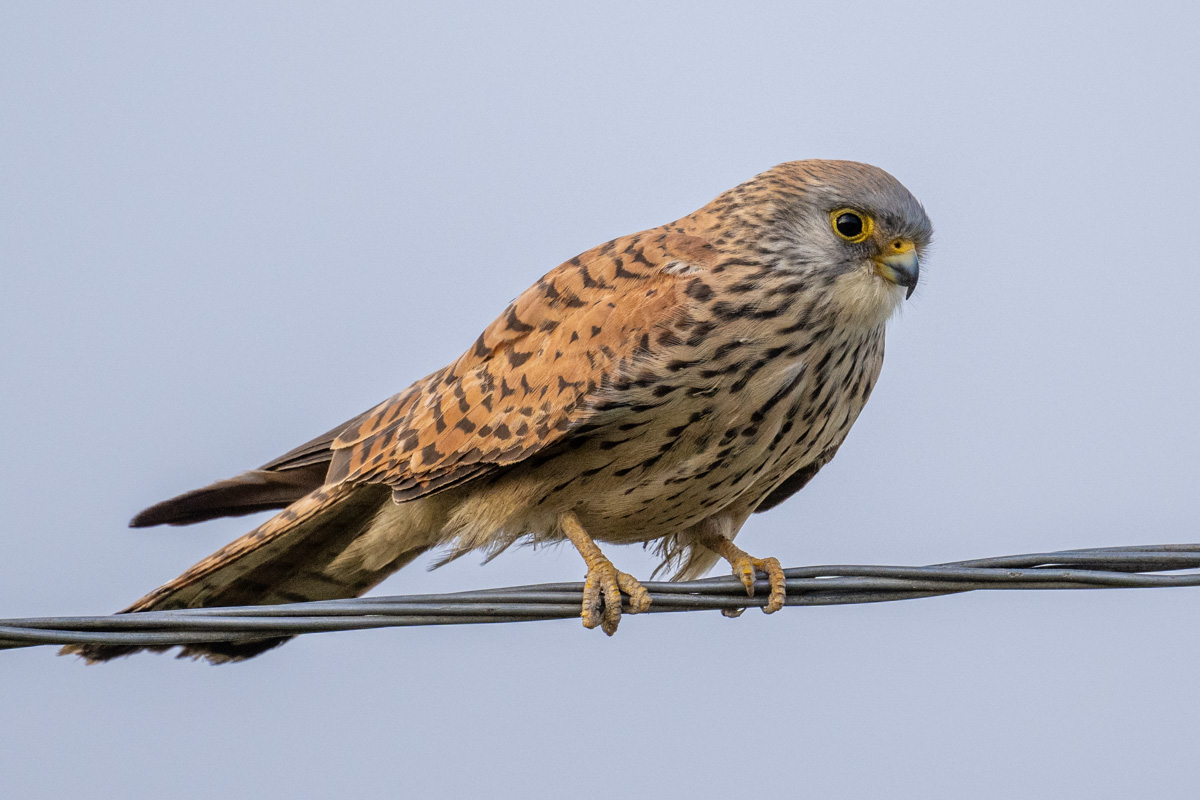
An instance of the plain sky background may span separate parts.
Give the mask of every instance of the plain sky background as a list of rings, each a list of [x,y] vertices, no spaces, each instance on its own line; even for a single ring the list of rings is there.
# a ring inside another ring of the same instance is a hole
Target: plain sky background
[[[672,220],[777,162],[805,157],[852,158],[888,168],[924,202],[938,233],[917,294],[891,326],[883,378],[838,458],[798,497],[747,524],[738,544],[786,563],[920,563],[1039,550],[1200,540],[1200,350],[1197,346],[1199,13],[1194,3],[516,3],[472,4],[7,3],[0,6],[0,617],[109,612],[123,606],[251,527],[246,518],[183,529],[127,530],[125,520],[148,503],[259,464],[363,410],[459,354],[511,298],[556,264],[606,239]],[[768,795],[846,798],[1193,797],[1200,740],[1200,591],[994,592],[871,606],[800,609],[728,620],[715,613],[628,618],[614,640],[570,622],[313,635],[245,664],[219,668],[146,655],[90,669],[47,648],[0,652],[0,784],[5,797],[655,797]],[[579,555],[561,548],[508,553],[484,568],[472,557],[436,572],[408,568],[376,590],[396,594],[581,578]],[[621,567],[647,577],[654,560],[638,548],[608,548]]]

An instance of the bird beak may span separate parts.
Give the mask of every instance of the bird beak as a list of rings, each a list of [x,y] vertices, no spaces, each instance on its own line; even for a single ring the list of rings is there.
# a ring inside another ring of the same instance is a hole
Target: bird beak
[[[888,243],[884,253],[874,259],[878,274],[885,279],[900,286],[907,287],[906,299],[912,295],[918,282],[919,274],[919,264],[918,255],[912,240],[905,238],[897,238]]]

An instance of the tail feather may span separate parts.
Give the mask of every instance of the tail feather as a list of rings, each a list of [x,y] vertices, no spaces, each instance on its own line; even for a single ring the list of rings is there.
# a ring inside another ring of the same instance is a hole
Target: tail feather
[[[416,544],[379,568],[332,572],[326,569],[356,539],[368,531],[380,509],[391,503],[390,490],[384,486],[357,486],[335,485],[315,490],[260,526],[207,558],[120,612],[125,613],[200,607],[220,607],[342,598],[360,595],[428,548],[426,544]],[[195,644],[181,648],[181,657],[201,657],[220,662],[245,659],[283,643],[289,636],[243,642]],[[161,651],[169,648],[110,645],[73,645],[62,648],[62,654],[78,654],[90,662],[105,661],[144,649]]]

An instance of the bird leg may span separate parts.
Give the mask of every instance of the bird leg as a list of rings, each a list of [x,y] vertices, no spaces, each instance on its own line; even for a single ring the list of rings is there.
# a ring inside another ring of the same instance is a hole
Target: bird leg
[[[584,627],[589,629],[600,626],[609,637],[616,632],[622,614],[621,591],[625,592],[629,597],[628,609],[631,614],[647,611],[651,603],[650,595],[640,582],[628,574],[617,570],[612,563],[602,552],[583,527],[577,515],[573,512],[562,513],[559,521],[562,532],[572,543],[583,557],[587,565],[581,614]]]
[[[763,558],[754,558],[736,546],[731,539],[716,532],[700,538],[700,543],[720,556],[730,563],[734,576],[739,578],[745,587],[749,596],[753,597],[757,570],[765,571],[770,587],[770,591],[767,604],[763,608],[764,613],[771,614],[783,608],[786,593],[784,572],[779,561],[775,557]],[[740,610],[726,616],[737,616],[742,612]]]

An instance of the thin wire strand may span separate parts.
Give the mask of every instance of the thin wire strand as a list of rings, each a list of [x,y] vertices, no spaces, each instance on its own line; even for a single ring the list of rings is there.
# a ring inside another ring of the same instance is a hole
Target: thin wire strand
[[[0,649],[59,644],[99,644],[157,646],[248,640],[309,633],[396,627],[535,621],[579,617],[583,583],[555,583],[440,594],[372,597],[275,605],[146,612],[122,615],[0,619]],[[844,565],[800,567],[785,570],[788,607],[885,602],[985,590],[1200,587],[1200,572],[1179,572],[1200,569],[1200,544],[1175,544],[1074,550],[969,560],[920,567]],[[759,579],[752,598],[734,577],[717,577],[685,582],[645,582],[652,599],[649,614],[708,610],[732,610],[766,605],[769,586]]]

